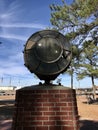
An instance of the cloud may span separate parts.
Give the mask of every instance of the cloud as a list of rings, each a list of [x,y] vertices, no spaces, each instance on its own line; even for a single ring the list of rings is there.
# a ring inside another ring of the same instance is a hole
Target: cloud
[[[31,29],[45,29],[46,27],[46,25],[40,24],[36,24],[32,23],[34,24],[30,23],[11,23],[13,24],[9,23],[11,24],[0,24],[0,26],[2,29],[1,33],[0,34],[1,39],[2,38],[11,39],[15,39],[19,40],[26,41],[28,37],[27,38],[28,35],[28,32],[32,30],[28,30]],[[15,31],[15,29],[18,29],[20,33],[23,32],[24,33],[24,31],[22,31],[22,28],[23,30],[24,28],[26,33],[27,31],[27,34],[21,35],[22,34],[18,35],[17,33],[19,32]],[[11,34],[12,28],[13,30],[13,34]]]
[[[3,38],[10,39],[14,39],[24,41],[28,40],[27,39],[27,37],[18,35],[16,34],[11,34],[3,33],[5,34],[0,34],[0,37]]]
[[[15,23],[3,24],[4,23],[0,24],[0,27],[7,28],[31,28],[40,29],[44,29],[48,26],[40,24],[28,23]]]
[[[35,16],[32,15],[34,13],[32,9],[28,10],[26,10],[27,5],[23,3],[26,3],[24,2],[20,3],[22,2],[19,0],[12,0],[8,1],[4,0],[0,0],[0,38],[3,44],[0,46],[1,51],[0,56],[0,75],[13,75],[11,76],[18,75],[27,75],[31,73],[24,67],[23,57],[22,54],[20,54],[22,51],[23,47],[22,47],[25,42],[29,37],[30,35],[36,31],[41,29],[45,29],[46,27],[46,25],[42,24],[39,22],[36,23],[31,21],[33,20],[32,18],[34,17],[35,20]],[[40,21],[40,19],[38,20],[38,16],[36,20],[38,21]],[[29,11],[28,13],[23,13],[26,12]],[[25,6],[25,7],[23,6],[24,4]],[[34,16],[32,17],[30,16]],[[23,44],[20,44],[21,43]]]
[[[24,36],[28,34],[22,35],[20,34],[19,36],[16,31],[15,32],[15,29],[19,29],[19,32],[22,32],[22,29],[25,29],[25,33],[27,31],[26,28],[29,29],[45,29],[46,27],[46,25],[39,24],[25,23],[11,23],[7,24],[0,24],[0,26],[2,29],[1,33],[0,34],[1,39],[2,38],[11,39],[15,39],[25,41],[27,40],[27,36]],[[13,29],[14,30],[12,35],[11,33],[11,29]]]
[[[45,25],[38,23],[29,23],[26,21],[25,21],[28,17],[28,15],[26,19],[24,19],[24,15],[22,14],[24,14],[26,10],[27,9],[23,8],[23,3],[19,1],[16,0],[9,2],[8,3],[2,0],[0,2],[0,36],[1,38],[5,38],[11,40],[15,39],[17,40],[26,41],[30,34],[32,34],[32,30],[34,33],[34,30],[43,29],[44,29],[48,26],[46,25]],[[30,11],[29,13],[31,13]],[[30,17],[29,18],[30,20]]]
[[[17,19],[18,18],[18,19],[22,17],[18,17],[22,15],[21,14],[23,13],[23,8],[21,7],[21,3],[20,2],[16,0],[12,1],[9,2],[9,1],[0,0],[0,23],[6,23],[16,21]]]
[[[23,75],[28,74],[28,72],[24,66],[13,66],[13,63],[12,66],[8,67],[9,66],[0,68],[0,75],[6,75],[4,74],[9,75]]]

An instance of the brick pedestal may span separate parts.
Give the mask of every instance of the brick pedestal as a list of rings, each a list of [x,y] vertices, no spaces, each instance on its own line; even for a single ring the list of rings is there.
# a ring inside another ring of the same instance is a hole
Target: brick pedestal
[[[31,88],[28,87],[23,89],[17,90],[16,94],[15,109],[14,118],[13,116],[12,130],[79,130],[78,114],[77,110],[77,106],[76,99],[75,90],[69,89],[64,88],[58,89],[58,87],[54,89],[50,88],[52,89],[44,88],[43,86],[43,89],[37,89],[37,87]]]

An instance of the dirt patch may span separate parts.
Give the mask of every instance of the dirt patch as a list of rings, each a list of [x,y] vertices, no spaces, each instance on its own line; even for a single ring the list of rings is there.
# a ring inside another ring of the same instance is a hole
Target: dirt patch
[[[93,120],[98,121],[98,103],[94,103],[90,104],[87,103],[87,100],[85,95],[81,96],[77,96],[77,100],[78,112],[81,120]]]

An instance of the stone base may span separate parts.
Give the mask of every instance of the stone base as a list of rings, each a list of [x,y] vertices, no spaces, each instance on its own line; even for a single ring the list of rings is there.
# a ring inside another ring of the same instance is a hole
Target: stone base
[[[76,99],[75,90],[61,86],[55,86],[51,87],[47,86],[35,86],[31,87],[27,87],[16,91],[15,109],[14,118],[13,116],[12,130],[79,130],[79,125],[78,116]]]

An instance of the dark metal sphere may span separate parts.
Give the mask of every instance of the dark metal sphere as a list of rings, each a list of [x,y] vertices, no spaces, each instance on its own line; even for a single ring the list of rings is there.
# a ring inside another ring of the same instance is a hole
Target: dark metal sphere
[[[48,81],[53,80],[61,73],[65,71],[68,67],[71,61],[71,50],[69,42],[66,40],[65,36],[60,33],[56,31],[50,30],[44,30],[33,34],[28,40],[25,46],[24,50],[24,54],[25,66],[29,69],[31,73],[34,73],[42,80]]]

